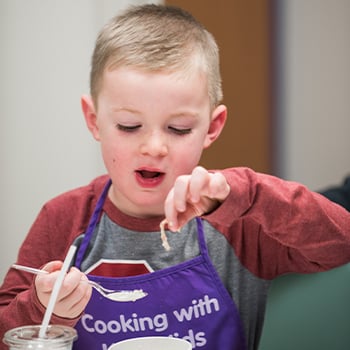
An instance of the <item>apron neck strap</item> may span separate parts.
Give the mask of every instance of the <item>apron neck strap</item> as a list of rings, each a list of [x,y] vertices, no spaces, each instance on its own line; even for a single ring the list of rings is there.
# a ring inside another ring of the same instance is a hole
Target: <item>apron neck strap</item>
[[[207,246],[205,240],[204,234],[203,221],[200,217],[196,217],[197,228],[198,238],[199,245],[201,253],[202,254],[206,256],[208,255],[208,251]]]
[[[80,268],[82,262],[86,251],[98,221],[103,207],[103,205],[108,194],[108,191],[111,185],[111,179],[109,179],[106,184],[99,198],[93,213],[91,217],[86,231],[84,235],[84,238],[81,244],[77,253],[75,264],[76,267]]]

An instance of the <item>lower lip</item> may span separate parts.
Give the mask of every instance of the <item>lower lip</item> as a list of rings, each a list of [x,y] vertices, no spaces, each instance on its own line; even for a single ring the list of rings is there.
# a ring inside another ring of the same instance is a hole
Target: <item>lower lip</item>
[[[142,187],[147,188],[154,188],[158,186],[163,182],[164,178],[164,174],[162,174],[159,176],[152,178],[146,178],[142,177],[140,173],[136,172],[135,175],[137,183]]]

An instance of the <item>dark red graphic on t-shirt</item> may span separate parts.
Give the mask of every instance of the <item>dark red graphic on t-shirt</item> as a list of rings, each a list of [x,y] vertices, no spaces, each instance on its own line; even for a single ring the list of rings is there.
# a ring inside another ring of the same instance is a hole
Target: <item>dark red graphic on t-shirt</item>
[[[135,276],[149,273],[154,271],[153,270],[146,261],[142,260],[132,261],[134,260],[108,260],[104,259],[99,261],[88,269],[85,273],[92,275],[108,277],[122,277]]]

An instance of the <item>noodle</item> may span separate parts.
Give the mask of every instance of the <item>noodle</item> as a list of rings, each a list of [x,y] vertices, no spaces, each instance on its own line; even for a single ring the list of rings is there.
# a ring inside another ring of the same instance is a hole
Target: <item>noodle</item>
[[[165,231],[165,226],[168,222],[167,219],[165,219],[161,221],[160,225],[160,229],[161,235],[162,245],[166,251],[169,251],[171,248],[168,242],[168,240]]]

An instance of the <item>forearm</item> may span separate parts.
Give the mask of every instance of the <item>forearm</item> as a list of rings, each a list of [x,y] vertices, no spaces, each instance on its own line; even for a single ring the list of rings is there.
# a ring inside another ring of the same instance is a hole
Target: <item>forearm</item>
[[[37,300],[35,296],[35,291],[33,287],[28,288],[30,289],[18,292],[14,297],[15,289],[11,290],[3,290],[0,295],[0,337],[3,338],[5,332],[13,328],[25,325],[41,324],[44,313],[44,309]],[[7,349],[7,346],[3,348]],[[1,346],[0,349],[3,349]]]
[[[258,228],[260,238],[265,235],[273,239],[284,253],[282,265],[293,265],[292,256],[302,256],[310,265],[310,270],[318,265],[321,270],[341,265],[350,261],[350,214],[342,208],[329,201],[322,196],[309,190],[305,187],[297,183],[284,181],[275,177],[255,173],[248,169],[229,169],[224,173],[231,187],[231,193],[219,210],[222,222],[233,221],[238,219],[247,223],[255,222]],[[260,239],[258,244],[264,244],[264,239]],[[272,248],[260,246],[260,250]]]

